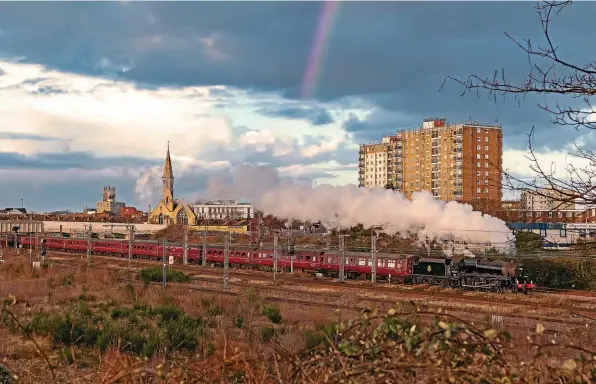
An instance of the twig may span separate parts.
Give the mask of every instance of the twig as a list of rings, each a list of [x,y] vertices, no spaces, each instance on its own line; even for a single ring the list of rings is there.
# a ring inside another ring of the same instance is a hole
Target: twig
[[[47,366],[51,373],[54,383],[56,379],[55,373],[47,355],[44,353],[38,344],[33,338],[33,337],[28,334],[23,326],[14,314],[5,307],[3,307],[1,312],[7,313],[16,323],[23,332],[28,339],[32,341],[35,346],[37,350],[42,356],[46,362]]]

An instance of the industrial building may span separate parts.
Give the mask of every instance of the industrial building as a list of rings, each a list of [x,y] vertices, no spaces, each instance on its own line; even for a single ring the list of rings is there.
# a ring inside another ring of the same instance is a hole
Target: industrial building
[[[399,131],[395,135],[383,137],[380,143],[365,144],[360,146],[359,157],[359,187],[390,187],[410,198],[414,192],[425,190],[432,193],[435,198],[447,201],[458,201],[470,203],[478,207],[489,205],[496,209],[500,209],[502,196],[502,130],[500,124],[489,124],[473,121],[455,124],[447,124],[446,119],[438,118],[425,119],[421,128]]]

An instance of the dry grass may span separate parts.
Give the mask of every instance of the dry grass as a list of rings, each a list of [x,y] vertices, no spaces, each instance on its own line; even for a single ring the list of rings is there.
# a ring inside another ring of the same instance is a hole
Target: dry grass
[[[150,358],[122,352],[121,348],[111,347],[103,351],[96,347],[71,346],[67,348],[55,344],[46,336],[29,336],[0,324],[0,362],[23,382],[131,383],[176,382],[242,382],[249,383],[288,382],[300,365],[306,370],[311,362],[311,354],[305,352],[322,327],[354,317],[354,313],[279,303],[282,321],[277,325],[263,314],[264,302],[262,293],[247,287],[237,296],[223,296],[203,293],[172,285],[165,290],[160,287],[139,282],[123,283],[119,280],[119,273],[106,269],[79,267],[62,268],[52,267],[36,272],[25,262],[13,258],[0,265],[0,298],[7,299],[4,306],[25,325],[37,313],[63,313],[73,305],[84,301],[93,314],[104,308],[143,306],[173,305],[188,315],[202,319],[208,331],[199,348],[193,352],[174,351],[170,353],[159,351]],[[512,331],[513,341],[517,346],[510,355],[528,362],[536,349],[533,345],[542,342],[552,343],[553,335],[538,335],[528,342],[527,332]],[[556,342],[582,341],[584,347],[588,348],[586,340],[590,341],[588,330],[575,338],[571,335],[560,335]],[[337,372],[317,370],[312,371],[313,381],[320,382],[328,375],[334,376]],[[337,302],[345,305],[362,301],[357,295],[346,295]],[[560,365],[569,354],[562,353],[547,359],[549,363]],[[403,314],[422,325],[433,326],[432,320]],[[56,380],[52,378],[46,359],[50,361]],[[327,292],[314,292],[321,297]],[[323,348],[321,356],[328,356]],[[366,339],[367,332],[363,332],[361,336]]]

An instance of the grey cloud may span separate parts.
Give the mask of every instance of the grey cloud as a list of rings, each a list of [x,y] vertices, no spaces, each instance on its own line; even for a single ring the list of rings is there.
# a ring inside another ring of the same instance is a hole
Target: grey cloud
[[[269,117],[282,117],[290,119],[295,119],[306,120],[315,126],[331,124],[335,121],[327,109],[321,107],[317,107],[293,105],[285,105],[270,105],[259,109],[257,112]]]
[[[0,131],[0,139],[15,140],[38,141],[59,141],[62,139],[57,138],[39,135],[34,134],[18,133],[12,132]]]
[[[83,152],[47,153],[39,153],[35,155],[27,156],[18,153],[0,152],[0,166],[4,169],[46,169],[50,170],[63,169],[80,169],[85,170],[100,169],[112,167],[138,167],[153,164],[157,164],[155,160],[132,157],[121,156],[117,157],[96,157],[89,153]],[[45,138],[41,137],[38,139],[45,140]]]

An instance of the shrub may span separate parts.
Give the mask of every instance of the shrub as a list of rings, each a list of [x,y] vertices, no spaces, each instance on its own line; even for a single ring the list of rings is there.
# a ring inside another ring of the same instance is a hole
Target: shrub
[[[271,305],[265,305],[263,308],[263,315],[265,315],[272,323],[277,324],[281,323],[282,319],[281,313],[279,308],[275,306]]]
[[[267,342],[273,338],[275,334],[275,329],[271,327],[262,327],[261,330],[261,335],[264,342]]]
[[[244,322],[244,318],[240,316],[238,316],[234,318],[233,322],[235,327],[238,328],[243,328]]]
[[[11,375],[7,368],[6,368],[2,365],[0,365],[0,384],[12,384],[13,382],[12,376]]]
[[[139,275],[140,279],[146,283],[155,282],[163,282],[163,268],[147,268],[142,270],[141,270]],[[190,277],[183,273],[172,269],[167,267],[166,272],[166,280],[170,282],[182,282],[182,283],[190,281]]]

